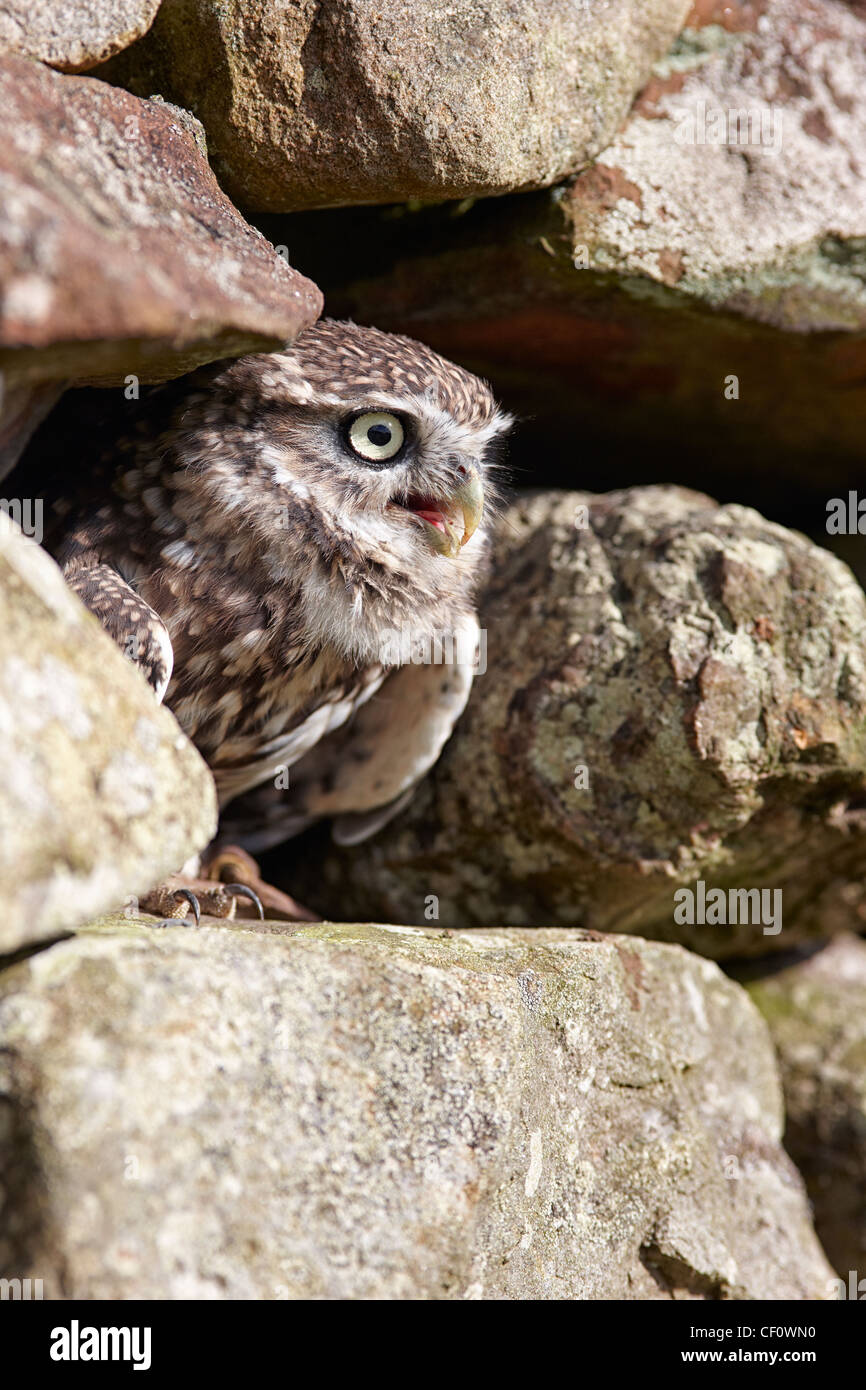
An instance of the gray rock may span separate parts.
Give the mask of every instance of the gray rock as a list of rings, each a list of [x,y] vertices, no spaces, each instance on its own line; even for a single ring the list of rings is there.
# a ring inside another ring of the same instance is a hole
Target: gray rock
[[[69,72],[86,70],[109,58],[142,36],[150,28],[161,0],[0,0],[0,51],[8,49],[45,62],[51,66]]]
[[[816,1226],[828,1255],[848,1287],[850,1272],[855,1271],[855,1283],[866,1279],[866,943],[853,936],[842,936],[808,959],[748,986],[751,996],[767,1020],[777,1050],[787,1109],[785,1144],[803,1174],[814,1209]],[[865,1283],[858,1296],[866,1293]]]
[[[130,373],[147,382],[170,378],[216,358],[278,348],[317,318],[323,301],[315,286],[288,266],[272,245],[244,220],[221,191],[190,130],[166,103],[145,101],[93,79],[65,76],[12,53],[0,57],[0,100],[6,133],[0,149],[0,362],[10,388],[68,378],[99,385],[128,385]]]
[[[0,1085],[6,1203],[0,1223],[0,1267],[6,1277],[43,1278],[45,1297],[195,1299],[385,1298],[389,1299],[822,1298],[833,1276],[813,1233],[800,1179],[780,1145],[782,1100],[766,1026],[742,990],[710,963],[676,948],[624,939],[591,940],[576,932],[489,931],[455,936],[392,927],[315,925],[296,930],[213,927],[156,931],[122,921],[88,930],[19,964],[0,977]]]
[[[168,710],[161,708],[145,681],[66,586],[56,565],[34,540],[25,538],[5,516],[0,516],[0,893],[4,907],[0,929],[0,953],[55,935],[146,890],[210,841],[216,827],[216,800],[211,774]],[[28,509],[21,519],[35,523],[39,513]]]
[[[112,61],[105,73],[144,96],[156,91],[194,111],[204,123],[223,185],[243,205],[273,212],[319,206],[446,198],[547,186],[578,169],[611,139],[655,60],[664,53],[686,16],[689,0],[555,0],[462,0],[446,7],[395,0],[334,0],[325,7],[307,3],[277,7],[263,0],[228,7],[217,0],[195,0],[184,5],[164,4],[147,38]]]
[[[849,570],[828,552],[743,506],[724,506],[681,488],[657,487],[601,494],[551,493],[522,498],[504,514],[495,534],[493,575],[479,608],[486,639],[486,670],[476,676],[469,704],[437,765],[402,815],[362,847],[330,850],[323,865],[306,854],[291,870],[291,888],[328,915],[350,903],[353,915],[422,925],[434,908],[444,927],[557,925],[621,931],[678,942],[715,958],[761,953],[861,923],[866,837],[860,808],[866,785],[866,597]],[[739,889],[761,896],[732,899]]]

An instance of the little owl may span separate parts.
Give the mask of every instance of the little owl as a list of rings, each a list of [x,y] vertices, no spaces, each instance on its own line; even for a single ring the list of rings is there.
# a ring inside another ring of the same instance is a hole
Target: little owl
[[[372,833],[396,813],[437,758],[469,696],[478,632],[473,600],[486,547],[483,513],[491,502],[494,447],[509,425],[486,384],[416,341],[346,322],[320,321],[282,352],[215,364],[126,401],[120,391],[72,397],[74,451],[87,465],[55,471],[46,541],[70,585],[164,699],[214,772],[222,808],[221,830],[253,852],[277,843],[323,817],[332,817],[334,838],[349,844]]]

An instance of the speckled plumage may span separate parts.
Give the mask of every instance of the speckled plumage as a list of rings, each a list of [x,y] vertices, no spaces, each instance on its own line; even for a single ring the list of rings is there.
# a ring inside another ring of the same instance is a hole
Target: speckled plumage
[[[411,666],[401,672],[383,635],[397,630],[421,640],[460,630],[471,648],[475,589],[486,546],[483,522],[465,546],[454,539],[480,482],[489,503],[492,446],[508,425],[485,383],[413,340],[339,322],[321,321],[284,352],[217,364],[130,401],[102,392],[105,419],[77,442],[76,486],[59,488],[47,541],[71,584],[131,658],[137,661],[213,768],[223,804],[260,787],[234,808],[234,832],[253,848],[272,842],[323,815],[341,816],[347,838],[376,827],[372,809],[395,803],[432,764],[469,694],[471,660],[444,668]],[[367,411],[398,419],[407,436],[401,454],[384,464],[354,454],[346,424]]]

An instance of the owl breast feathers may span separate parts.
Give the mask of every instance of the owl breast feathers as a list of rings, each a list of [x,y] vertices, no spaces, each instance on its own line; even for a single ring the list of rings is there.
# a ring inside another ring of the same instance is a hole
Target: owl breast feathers
[[[213,770],[231,834],[253,851],[275,843],[323,816],[334,817],[334,836],[347,842],[370,834],[394,814],[437,758],[469,696],[478,632],[473,596],[486,557],[485,525],[495,498],[495,446],[510,425],[485,383],[411,339],[341,322],[321,321],[283,352],[216,364],[127,401],[122,392],[74,393],[65,439],[78,438],[80,458],[71,468],[68,453],[45,489],[52,504],[48,542],[70,584],[167,703]]]

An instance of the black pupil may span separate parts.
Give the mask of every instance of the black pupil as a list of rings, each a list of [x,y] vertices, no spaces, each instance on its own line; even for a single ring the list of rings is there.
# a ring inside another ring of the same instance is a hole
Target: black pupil
[[[369,427],[367,433],[367,437],[371,444],[377,447],[385,447],[391,442],[392,434],[391,428],[387,424],[377,423]]]

